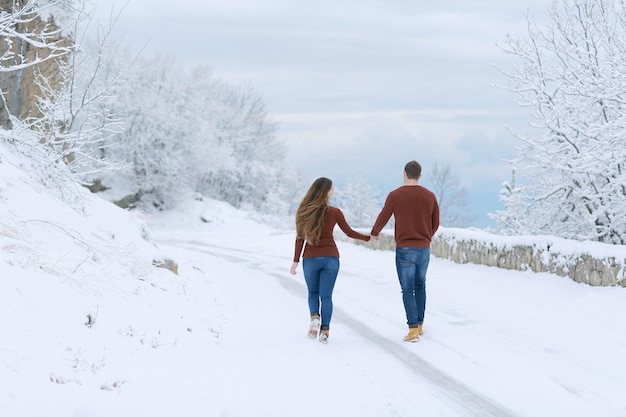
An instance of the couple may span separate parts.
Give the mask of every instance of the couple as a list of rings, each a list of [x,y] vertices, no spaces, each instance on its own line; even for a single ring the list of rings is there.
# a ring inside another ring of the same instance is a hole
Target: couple
[[[333,309],[332,293],[339,270],[339,253],[333,237],[333,228],[337,224],[348,237],[365,241],[376,240],[393,213],[395,221],[396,265],[409,331],[403,340],[411,342],[418,341],[422,332],[426,299],[425,280],[430,257],[430,242],[439,226],[439,207],[434,193],[417,184],[421,174],[421,166],[415,160],[407,163],[404,169],[404,185],[389,193],[382,210],[378,216],[369,236],[359,233],[350,227],[340,209],[333,207],[329,204],[334,192],[332,181],[327,178],[319,178],[313,183],[303,199],[296,213],[296,234],[294,261],[290,269],[290,274],[295,275],[301,255],[303,259],[303,269],[308,291],[308,301],[311,318],[309,337],[317,338],[319,332],[319,342],[328,343],[329,327]]]

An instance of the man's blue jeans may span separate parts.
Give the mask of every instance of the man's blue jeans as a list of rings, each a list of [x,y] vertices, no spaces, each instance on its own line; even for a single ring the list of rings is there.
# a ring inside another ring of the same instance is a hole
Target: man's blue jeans
[[[311,314],[320,314],[320,300],[321,302],[321,327],[328,330],[333,311],[332,294],[340,266],[339,258],[331,256],[320,256],[322,257],[303,258],[302,265],[306,283],[308,288],[308,303]]]
[[[415,327],[424,320],[426,300],[425,281],[430,258],[430,248],[402,247],[396,249],[396,267],[402,292],[402,298],[409,327]]]

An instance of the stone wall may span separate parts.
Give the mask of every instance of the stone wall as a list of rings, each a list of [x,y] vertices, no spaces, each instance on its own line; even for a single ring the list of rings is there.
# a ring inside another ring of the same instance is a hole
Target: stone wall
[[[596,242],[581,242],[546,236],[502,236],[483,231],[470,229],[440,228],[431,245],[432,255],[439,258],[448,259],[457,263],[471,263],[521,271],[548,272],[568,277],[575,281],[595,286],[619,286],[626,287],[626,246],[605,244]],[[384,231],[377,242],[357,242],[373,249],[386,250],[396,250],[392,231]],[[345,236],[339,231],[337,238],[346,240]],[[363,234],[370,232],[362,230]]]

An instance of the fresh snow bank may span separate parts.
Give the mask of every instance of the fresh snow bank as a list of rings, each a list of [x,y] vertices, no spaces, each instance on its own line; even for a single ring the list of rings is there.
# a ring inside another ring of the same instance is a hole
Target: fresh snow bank
[[[548,236],[503,236],[476,230],[452,228],[441,228],[437,233],[432,245],[433,253],[441,258],[450,259],[459,263],[472,263],[522,271],[529,270],[536,272],[550,272],[562,276],[567,276],[575,281],[597,286],[610,286],[617,285],[626,286],[626,246],[594,242],[584,242]]]

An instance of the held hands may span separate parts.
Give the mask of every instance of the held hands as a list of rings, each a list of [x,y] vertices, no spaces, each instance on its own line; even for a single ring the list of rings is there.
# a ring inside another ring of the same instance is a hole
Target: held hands
[[[380,237],[377,235],[378,236],[370,235],[370,241],[378,241]]]
[[[293,262],[292,267],[291,265],[290,271],[291,275],[296,275],[296,269],[299,263],[297,262]]]

